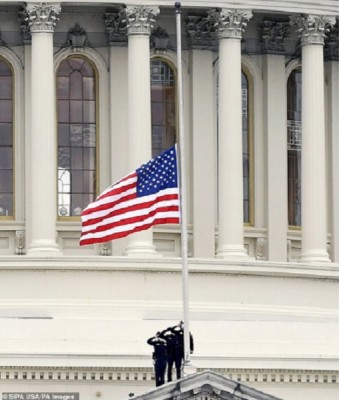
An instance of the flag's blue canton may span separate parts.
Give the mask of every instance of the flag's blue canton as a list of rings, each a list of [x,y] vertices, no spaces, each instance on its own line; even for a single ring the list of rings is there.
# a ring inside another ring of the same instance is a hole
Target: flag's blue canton
[[[137,196],[139,197],[154,194],[164,189],[178,187],[177,168],[176,154],[175,147],[173,147],[161,153],[158,157],[153,159],[136,170],[137,176]]]

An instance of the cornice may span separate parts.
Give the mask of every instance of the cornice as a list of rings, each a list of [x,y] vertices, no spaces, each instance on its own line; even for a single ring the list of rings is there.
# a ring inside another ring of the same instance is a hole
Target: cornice
[[[9,381],[68,381],[118,381],[141,382],[148,383],[154,380],[154,372],[153,368],[118,368],[96,367],[91,368],[58,366],[24,367],[1,366],[0,369],[0,382]],[[222,369],[211,368],[210,370],[231,379],[246,383],[277,383],[289,385],[292,384],[305,384],[311,386],[315,384],[319,384],[326,385],[339,383],[339,370],[317,370],[295,369]],[[201,372],[206,369],[197,369],[197,372]]]
[[[26,256],[4,256],[0,257],[0,273],[6,271],[17,271],[21,270],[32,271],[89,271],[94,272],[103,271],[146,272],[166,272],[181,273],[182,263],[180,258],[146,258],[148,259],[137,258],[105,256],[78,256],[74,257],[70,256],[54,257],[34,257]],[[322,279],[339,281],[339,263],[321,263],[317,264],[284,262],[273,262],[261,260],[255,260],[243,262],[229,262],[213,258],[207,259],[193,258],[189,260],[189,272],[203,274],[221,274],[263,276],[289,278]]]

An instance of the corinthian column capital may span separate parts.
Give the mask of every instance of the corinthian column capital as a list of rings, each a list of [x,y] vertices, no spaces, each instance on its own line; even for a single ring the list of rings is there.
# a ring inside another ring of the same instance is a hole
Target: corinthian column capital
[[[210,12],[210,18],[215,18],[218,30],[218,34],[219,38],[233,38],[240,39],[242,38],[242,34],[245,29],[247,25],[248,20],[252,18],[253,13],[249,10],[228,9],[224,8],[219,10],[215,10],[213,16]]]
[[[28,23],[31,32],[54,32],[54,28],[56,24],[59,19],[58,16],[61,11],[61,7],[59,3],[27,3],[26,8],[26,16]]]
[[[126,10],[128,35],[140,34],[143,35],[150,35],[155,23],[155,18],[159,13],[160,11],[158,7],[152,7],[141,5],[134,6],[127,6]]]
[[[335,17],[314,15],[310,14],[298,14],[290,16],[290,23],[292,27],[296,30],[301,38],[301,45],[310,44],[317,44],[324,45],[324,40],[326,35],[329,31],[330,26],[335,25]]]

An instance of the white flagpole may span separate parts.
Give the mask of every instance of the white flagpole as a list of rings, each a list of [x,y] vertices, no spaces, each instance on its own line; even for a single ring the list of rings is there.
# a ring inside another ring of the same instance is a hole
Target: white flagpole
[[[178,147],[179,151],[179,164],[181,187],[181,231],[182,275],[183,299],[183,311],[184,333],[184,367],[190,364],[190,351],[189,316],[189,311],[188,272],[188,245],[187,222],[186,186],[185,163],[185,144],[184,125],[183,104],[182,71],[181,48],[181,2],[175,2],[176,14],[176,24],[177,54],[178,90],[177,94],[178,98],[179,126],[179,143]]]

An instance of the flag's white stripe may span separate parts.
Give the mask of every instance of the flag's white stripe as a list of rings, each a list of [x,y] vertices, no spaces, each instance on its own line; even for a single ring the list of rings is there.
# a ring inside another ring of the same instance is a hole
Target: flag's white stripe
[[[169,218],[180,218],[180,211],[175,212],[160,212],[153,216],[145,220],[136,222],[132,224],[130,224],[114,227],[110,229],[103,231],[91,233],[86,233],[81,237],[81,241],[97,238],[102,238],[114,234],[131,231],[136,228],[139,227],[150,224],[158,219]]]
[[[178,195],[178,188],[167,188],[169,189],[164,189],[155,194],[139,197],[119,203],[115,205],[108,209],[97,211],[93,210],[92,214],[88,214],[81,216],[82,222],[86,222],[98,218],[102,218],[109,214],[113,211],[118,211],[118,210],[127,208],[132,206],[139,205],[146,202],[153,201],[160,197],[167,195],[171,195],[176,194]]]
[[[128,190],[126,190],[116,195],[110,196],[109,196],[102,198],[103,195],[108,193],[109,192],[132,184],[136,182],[137,181],[137,177],[136,176],[125,180],[125,181],[120,182],[113,187],[111,187],[105,190],[98,198],[98,199],[88,205],[84,210],[90,210],[99,206],[102,205],[119,200],[121,198],[136,191],[135,187]]]
[[[180,207],[180,203],[179,198],[175,200],[172,199],[160,201],[149,207],[142,209],[127,211],[122,214],[117,215],[109,218],[107,218],[102,221],[85,226],[83,226],[82,231],[87,232],[109,224],[116,223],[129,218],[141,217],[148,214],[153,211],[155,211],[160,208],[167,207],[175,206]]]

